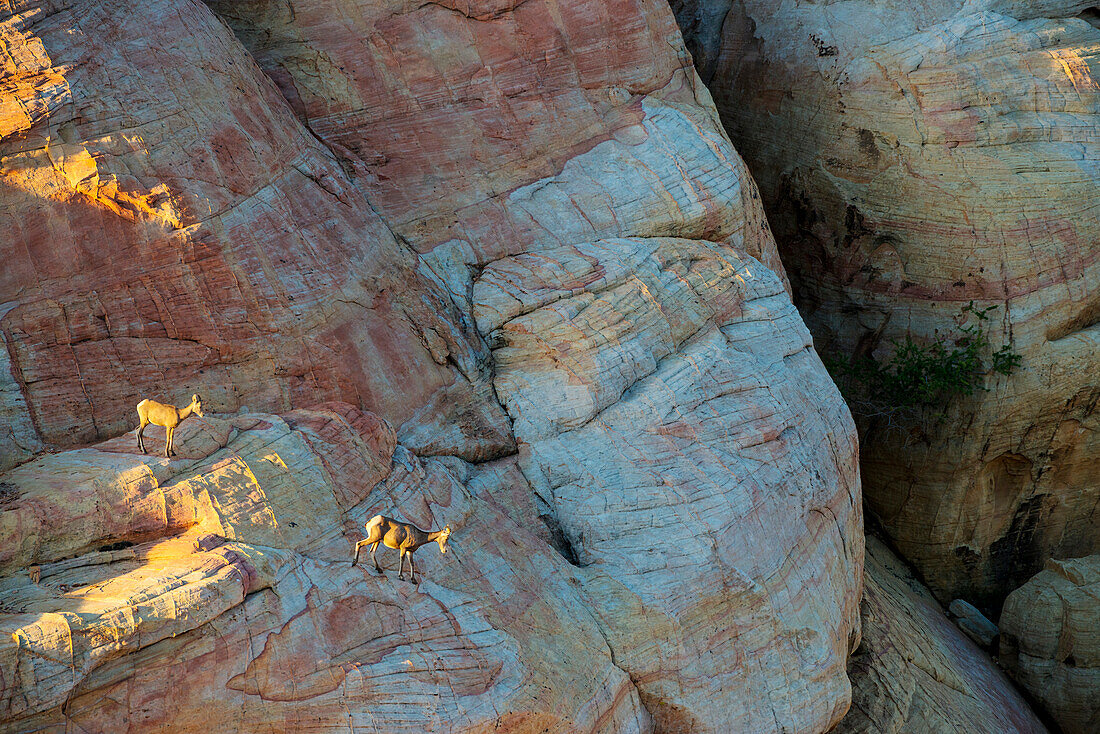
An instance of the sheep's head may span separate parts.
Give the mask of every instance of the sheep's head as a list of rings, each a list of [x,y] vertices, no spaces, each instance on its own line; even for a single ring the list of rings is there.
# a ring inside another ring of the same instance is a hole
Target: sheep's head
[[[193,394],[191,404],[192,405],[194,414],[200,417],[204,417],[202,409],[202,402],[201,397],[197,394]]]
[[[448,524],[437,538],[436,541],[439,545],[441,553],[447,553],[447,543],[452,531]]]

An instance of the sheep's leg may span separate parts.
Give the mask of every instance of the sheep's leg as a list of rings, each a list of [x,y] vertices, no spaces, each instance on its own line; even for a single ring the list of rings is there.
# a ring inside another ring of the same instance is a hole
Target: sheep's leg
[[[376,551],[380,541],[375,541],[371,547],[370,554],[371,559],[374,563],[376,569],[379,573],[384,574],[384,570],[379,564],[376,558]]]
[[[361,549],[364,545],[369,545],[371,541],[368,539],[357,542],[355,546],[355,550],[353,562],[353,567],[357,564]]]
[[[402,580],[404,572],[405,560],[407,553],[408,552],[404,549],[400,549],[399,569],[399,573],[398,578]]]
[[[406,555],[408,555],[410,571],[410,579],[415,585],[416,579],[414,563],[414,555],[411,551]]]
[[[143,437],[143,432],[149,422],[142,420],[139,427],[137,435],[139,447],[144,455],[148,453],[144,444]]]
[[[166,458],[173,456],[173,447],[174,429],[166,426],[166,441],[165,454]]]

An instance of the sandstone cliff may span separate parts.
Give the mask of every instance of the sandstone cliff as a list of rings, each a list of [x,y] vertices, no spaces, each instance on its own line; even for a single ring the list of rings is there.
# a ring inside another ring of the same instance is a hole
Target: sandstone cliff
[[[753,506],[751,487],[712,487],[708,503],[689,509],[667,501],[674,488],[652,489],[645,506],[607,510],[590,506],[585,519],[616,517],[614,524],[584,525],[571,545],[584,559],[568,563],[559,538],[535,518],[546,507],[512,458],[475,466],[453,457],[420,459],[399,444],[389,425],[344,403],[276,415],[256,414],[194,419],[180,427],[178,460],[137,454],[134,432],[92,447],[45,456],[0,476],[8,507],[2,515],[0,699],[4,731],[80,729],[86,731],[207,731],[210,720],[236,731],[335,730],[418,731],[429,725],[449,731],[653,731],[771,730],[777,717],[800,731],[821,731],[847,707],[843,666],[850,630],[835,627],[844,614],[816,612],[819,602],[786,569],[817,536],[772,539],[749,533],[719,550],[646,542],[671,515],[705,545],[720,535],[706,524],[727,516],[768,531],[778,525]],[[364,520],[381,511],[427,527],[453,526],[452,553],[441,556],[432,544],[419,552],[420,585],[395,580],[396,552],[381,552],[386,578],[350,563]],[[831,519],[821,545],[806,553],[823,565],[804,571],[822,578],[837,572],[836,528]],[[557,488],[561,502],[579,506],[578,488]],[[759,552],[784,542],[796,544],[792,555]],[[601,501],[638,494],[628,486]],[[675,389],[672,377],[656,389]],[[757,711],[773,709],[766,724]],[[810,711],[790,711],[796,700]],[[567,516],[566,528],[584,524]]]
[[[714,0],[676,5],[727,128],[758,180],[802,312],[819,346],[833,356],[887,355],[893,339],[952,337],[963,305],[993,306],[992,342],[1011,345],[1024,359],[1015,375],[988,379],[983,391],[909,423],[905,432],[886,432],[881,421],[867,420],[862,456],[867,502],[943,603],[960,596],[994,611],[1006,594],[1042,568],[1045,558],[1083,555],[1100,549],[1094,514],[1099,496],[1096,370],[1100,362],[1097,240],[1100,236],[1098,121],[1100,117],[1100,33],[1094,3],[1064,1],[944,0],[813,3]]]
[[[211,720],[240,731],[371,729],[381,731],[824,731],[842,716],[851,700],[845,658],[858,642],[863,543],[854,425],[794,308],[755,186],[722,129],[664,2],[539,1],[467,4],[385,2],[24,2],[9,3],[0,14],[0,216],[3,220],[0,326],[7,350],[0,374],[4,464],[0,547],[4,594],[0,703],[6,730],[206,730]],[[428,579],[417,588],[348,565],[363,521],[377,511],[454,529],[455,556],[418,555]],[[212,418],[185,422],[174,462],[136,454],[133,406],[141,397],[182,400],[199,391]],[[43,445],[76,447],[26,462]]]
[[[445,721],[453,731],[480,731],[498,721],[516,730],[647,731],[651,723],[627,674],[615,666],[597,615],[584,603],[568,564],[543,541],[510,518],[502,491],[519,473],[505,464],[474,471],[458,459],[421,461],[398,445],[388,424],[341,403],[283,415],[250,414],[185,424],[177,462],[134,455],[134,434],[88,448],[41,458],[3,476],[20,494],[17,506],[5,513],[5,541],[18,526],[23,541],[3,554],[7,573],[33,559],[42,571],[37,586],[23,572],[5,578],[1,662],[4,730],[163,731],[228,731],[343,730],[406,731]],[[449,523],[459,528],[453,553],[443,556],[433,546],[417,554],[425,579],[417,586],[396,580],[396,553],[380,554],[388,577],[351,565],[351,548],[364,521],[375,513],[397,514],[424,527]]]

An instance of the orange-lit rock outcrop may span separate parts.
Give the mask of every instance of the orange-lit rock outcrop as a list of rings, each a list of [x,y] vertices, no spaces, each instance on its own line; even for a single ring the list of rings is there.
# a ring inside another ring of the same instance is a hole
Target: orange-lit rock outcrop
[[[2,476],[16,494],[14,509],[4,513],[3,540],[21,536],[23,544],[4,558],[0,704],[5,731],[75,727],[87,731],[209,731],[213,721],[221,731],[347,730],[409,731],[446,722],[451,731],[479,731],[498,722],[511,730],[548,726],[555,730],[648,731],[649,720],[627,675],[615,666],[597,617],[587,608],[565,561],[543,540],[511,519],[495,495],[516,473],[492,467],[477,470],[458,460],[420,460],[396,444],[391,427],[342,403],[275,416],[260,413],[198,420],[180,429],[180,461],[136,454],[134,433],[93,447],[43,457]],[[457,527],[452,552],[442,556],[433,545],[417,554],[423,578],[419,586],[396,580],[396,553],[380,554],[387,576],[351,564],[352,549],[365,521],[375,513],[398,514],[422,527]],[[30,560],[41,570],[38,584],[12,568]],[[58,502],[58,483],[90,501]],[[56,540],[61,533],[84,540],[79,550]],[[51,523],[34,527],[31,517],[48,517]]]
[[[705,73],[723,120],[758,181],[802,312],[820,348],[831,356],[887,355],[893,339],[953,337],[963,306],[991,307],[993,346],[1009,343],[1023,360],[1015,375],[986,379],[987,390],[929,411],[899,431],[885,431],[886,420],[868,419],[862,455],[867,503],[943,603],[960,596],[994,611],[1007,593],[1042,568],[1045,558],[1087,554],[1100,548],[1094,520],[1100,482],[1094,457],[1099,449],[1096,374],[1100,361],[1097,241],[1100,235],[1097,187],[1100,177],[1100,37],[1094,3],[1051,0],[1043,2],[859,0],[840,4],[738,0],[730,9],[719,34],[694,33],[688,45],[706,50]],[[681,7],[684,19],[703,17],[722,1]]]
[[[829,507],[808,516],[817,532],[775,534],[753,487],[732,477],[695,492],[712,500],[692,506],[643,488],[645,474],[682,470],[685,458],[674,449],[683,437],[655,430],[650,449],[665,444],[667,459],[636,465],[640,480],[609,491],[608,475],[624,469],[605,461],[601,484],[589,483],[585,501],[596,506],[594,491],[640,500],[628,513],[589,512],[587,525],[570,511],[582,498],[559,485],[550,503],[523,478],[523,456],[475,466],[453,457],[420,459],[397,443],[393,429],[373,415],[337,402],[280,415],[252,414],[195,419],[180,426],[178,459],[140,455],[134,432],[87,448],[47,455],[0,475],[7,508],[1,516],[0,698],[1,730],[201,731],[213,720],[234,731],[338,730],[348,727],[397,732],[436,726],[448,731],[588,731],[718,730],[742,724],[757,729],[764,711],[802,731],[821,731],[846,709],[846,679],[838,672],[857,633],[849,616],[852,595],[839,586],[825,615],[813,595],[826,593],[817,578],[841,576],[862,561],[862,542],[846,550]],[[433,544],[418,553],[419,585],[396,580],[396,552],[381,551],[386,577],[350,562],[364,522],[378,512],[399,517],[425,528],[453,527],[451,550],[442,556]],[[687,548],[651,538],[657,528],[675,518],[704,546]],[[787,514],[826,499],[792,492]],[[799,688],[778,688],[771,701],[758,700],[759,687],[784,680]],[[733,435],[712,450],[730,451],[745,437]],[[804,572],[803,552],[823,564]],[[729,548],[703,547],[728,536]],[[783,641],[790,634],[798,639],[797,653]],[[590,457],[576,456],[574,466],[592,465]],[[768,532],[735,532],[741,524]],[[716,410],[720,397],[699,406]],[[799,554],[777,553],[794,543]],[[715,527],[731,516],[734,528]]]
[[[858,641],[863,545],[854,427],[793,306],[754,182],[723,131],[662,1],[532,0],[479,6],[369,2],[41,2],[10,3],[0,16],[0,221],[11,224],[1,236],[0,323],[8,360],[0,365],[3,469],[0,625],[13,636],[0,650],[3,729],[208,730],[211,720],[239,732],[364,728],[382,731],[822,731],[840,719],[851,700],[844,659]],[[425,526],[453,525],[454,556],[420,550],[420,588],[349,566],[363,520],[380,511]],[[197,391],[210,417],[181,424],[176,461],[156,457],[160,430],[147,430],[150,457],[136,452],[134,405],[144,396],[182,404]],[[25,461],[44,446],[72,449]]]

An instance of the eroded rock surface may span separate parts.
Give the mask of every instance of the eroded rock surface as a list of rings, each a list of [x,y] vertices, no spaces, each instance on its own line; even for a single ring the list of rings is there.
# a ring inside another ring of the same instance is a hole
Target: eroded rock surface
[[[573,560],[585,569],[584,587],[604,609],[633,609],[605,617],[617,664],[630,673],[661,731],[811,731],[826,727],[844,714],[849,685],[841,670],[858,637],[857,600],[850,590],[816,583],[862,563],[856,470],[845,459],[855,451],[851,424],[778,277],[751,258],[710,242],[663,238],[597,241],[495,261],[485,269],[473,288],[476,321],[494,349],[496,390],[513,420],[523,469],[546,516],[560,529]]]
[[[137,9],[123,2],[19,3],[2,18],[4,114],[0,115],[0,216],[4,220],[1,326],[28,419],[45,442],[64,445],[106,438],[135,425],[134,406],[144,395],[175,402],[199,391],[211,409],[234,410],[243,404],[271,409],[338,397],[371,407],[399,425],[439,392],[446,392],[448,417],[469,429],[441,451],[479,459],[513,450],[506,421],[488,393],[484,348],[445,290],[425,273],[414,253],[399,241],[330,152],[295,118],[287,103],[223,23],[200,3],[166,0]]]
[[[732,138],[758,180],[799,304],[819,347],[832,356],[888,355],[893,339],[957,335],[959,313],[970,302],[992,310],[990,336],[995,346],[1008,343],[1024,358],[1015,375],[987,379],[986,390],[951,404],[942,420],[932,411],[898,431],[885,431],[885,420],[867,420],[862,456],[867,500],[907,559],[917,566],[943,603],[961,597],[994,614],[1004,596],[1040,569],[1045,559],[1093,553],[1100,549],[1094,514],[1100,497],[1095,456],[1098,450],[1096,372],[1100,362],[1097,240],[1100,236],[1097,196],[1100,153],[1100,32],[1090,2],[912,1],[886,0],[814,3],[736,0],[724,18],[720,36],[695,33],[688,44],[710,48],[707,81]],[[684,3],[681,17],[706,17],[725,2]]]
[[[1046,730],[1017,691],[989,657],[966,637],[944,614],[936,599],[880,541],[870,535],[867,540],[866,573],[862,605],[863,641],[850,662],[849,671],[853,687],[853,707],[834,732],[838,734],[906,734],[910,732],[945,734],[962,731],[978,734],[1036,734]]]
[[[24,462],[7,473],[0,521],[7,646],[2,653],[5,719],[17,727],[206,731],[211,719],[248,731],[372,729],[383,731],[823,731],[843,714],[851,697],[843,662],[857,640],[863,538],[853,424],[796,314],[757,191],[690,64],[670,10],[660,0],[550,0],[474,5],[391,2],[20,2],[1,14],[0,221],[14,223],[1,238],[0,317],[12,381],[0,381],[0,407],[16,426],[0,445],[18,464],[45,444],[82,447]],[[420,555],[428,580],[417,590],[348,566],[363,521],[377,511],[456,529],[454,556]],[[252,406],[233,419],[187,420],[175,462],[135,454],[131,426],[141,397],[180,401],[195,391],[213,415]],[[291,410],[338,398],[355,406]]]
[[[496,498],[501,480],[515,482],[516,472],[475,469],[458,460],[420,460],[397,443],[390,426],[345,404],[335,404],[283,415],[251,414],[186,423],[178,438],[182,459],[170,462],[137,454],[134,433],[85,449],[43,457],[2,476],[18,493],[16,506],[2,515],[5,548],[3,590],[0,709],[6,730],[52,729],[173,731],[208,730],[211,720],[237,731],[330,730],[421,731],[427,722],[454,731],[480,731],[497,723],[509,730],[649,731],[652,723],[627,675],[614,665],[597,616],[588,607],[567,563],[544,540],[516,523]],[[433,543],[416,556],[424,577],[419,586],[396,580],[396,552],[381,552],[386,578],[350,561],[364,521],[378,512],[401,517],[422,527],[455,527],[453,552],[441,556]],[[39,584],[13,569],[29,562],[40,568]],[[58,527],[81,539],[80,549],[57,541]],[[62,484],[89,502],[63,500]]]
[[[1007,597],[1001,617],[1000,662],[1008,671],[1051,715],[1067,734],[1083,734],[1097,731],[1100,726],[1100,556],[1094,555],[1076,559],[1048,561],[1045,569]]]
[[[88,448],[42,457],[0,476],[15,494],[0,523],[4,544],[0,706],[6,731],[76,727],[87,730],[202,731],[213,718],[240,732],[361,727],[381,731],[418,731],[429,723],[453,731],[507,730],[651,731],[654,723],[673,731],[717,731],[715,721],[736,711],[751,728],[771,729],[748,717],[754,704],[722,689],[736,677],[786,681],[813,701],[832,702],[801,720],[798,731],[822,730],[846,705],[846,696],[824,687],[847,683],[830,668],[844,662],[851,624],[814,629],[822,619],[802,591],[789,558],[778,567],[751,568],[742,554],[764,539],[730,529],[731,548],[663,549],[648,538],[661,521],[685,524],[697,540],[721,534],[713,525],[741,505],[743,521],[759,519],[748,492],[715,493],[717,513],[655,497],[603,529],[628,536],[632,523],[648,517],[641,543],[614,548],[564,511],[562,525],[584,561],[569,565],[550,530],[535,518],[547,508],[512,458],[476,467],[454,458],[421,460],[398,444],[389,425],[344,403],[279,415],[251,414],[186,422],[178,435],[180,458],[172,461],[138,454],[134,433]],[[396,552],[381,552],[386,578],[350,563],[364,521],[380,511],[428,527],[453,526],[452,552],[441,556],[431,544],[418,553],[419,586],[395,579]],[[808,540],[775,539],[833,550],[838,529],[830,516]],[[711,678],[722,660],[735,669],[708,692],[721,697],[704,706],[695,675]],[[704,587],[736,573],[734,562],[744,569],[736,587]],[[775,641],[776,626],[798,627]],[[629,567],[648,559],[649,571]]]

